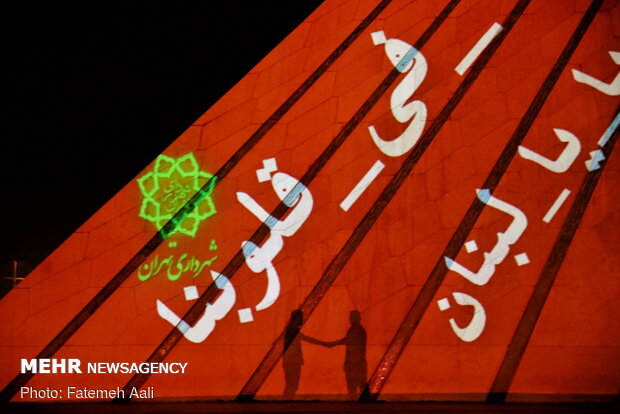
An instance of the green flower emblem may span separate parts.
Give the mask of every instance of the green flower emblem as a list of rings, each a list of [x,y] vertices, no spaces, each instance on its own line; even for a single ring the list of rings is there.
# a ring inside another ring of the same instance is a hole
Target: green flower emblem
[[[141,205],[139,216],[155,224],[157,229],[161,230],[173,217],[197,193],[201,194],[194,209],[186,213],[184,217],[165,237],[175,233],[181,233],[194,238],[201,222],[217,212],[210,196],[216,180],[212,179],[207,189],[202,189],[203,185],[211,179],[214,175],[201,171],[193,153],[189,153],[177,159],[163,155],[158,156],[152,171],[137,179],[140,190],[144,198]]]

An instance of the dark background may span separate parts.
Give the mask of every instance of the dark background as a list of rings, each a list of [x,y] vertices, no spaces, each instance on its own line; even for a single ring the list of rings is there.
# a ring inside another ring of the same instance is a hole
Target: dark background
[[[214,1],[89,1],[79,3],[53,2],[17,2],[0,10],[0,53],[3,71],[1,93],[2,106],[0,175],[3,234],[0,252],[1,276],[12,275],[12,260],[18,260],[18,276],[23,276],[43,260],[118,191],[134,177],[310,14],[322,2],[317,0],[232,2]],[[2,292],[6,291],[10,281],[2,279]]]

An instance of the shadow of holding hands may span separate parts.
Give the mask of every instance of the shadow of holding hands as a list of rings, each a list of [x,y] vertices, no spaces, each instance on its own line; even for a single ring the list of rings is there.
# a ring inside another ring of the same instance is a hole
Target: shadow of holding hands
[[[366,385],[367,377],[367,369],[366,350],[367,336],[366,331],[361,322],[361,313],[357,310],[351,311],[349,315],[350,326],[346,334],[343,338],[333,341],[323,341],[300,333],[304,315],[301,310],[294,310],[285,331],[285,343],[291,343],[282,357],[285,380],[285,386],[282,399],[288,400],[293,399],[298,389],[301,372],[301,367],[304,363],[301,341],[307,342],[331,348],[340,345],[345,345],[344,371],[347,384],[349,398],[353,400],[357,399]]]

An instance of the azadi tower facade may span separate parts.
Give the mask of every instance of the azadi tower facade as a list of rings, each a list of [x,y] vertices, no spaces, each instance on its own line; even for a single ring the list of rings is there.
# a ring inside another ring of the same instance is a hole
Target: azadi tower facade
[[[618,136],[620,81],[620,2],[592,0],[327,0],[276,48],[0,302],[0,383],[3,401],[43,401],[91,399],[262,400],[286,399],[357,400],[530,401],[613,400],[620,386],[620,237],[620,160],[613,150]]]

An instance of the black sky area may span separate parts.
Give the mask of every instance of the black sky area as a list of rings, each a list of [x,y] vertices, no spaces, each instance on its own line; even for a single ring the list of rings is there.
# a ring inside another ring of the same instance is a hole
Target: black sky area
[[[1,52],[3,69],[1,99],[3,105],[1,173],[4,234],[0,256],[3,276],[10,275],[10,260],[20,259],[20,273],[25,273],[43,260],[106,202],[134,177],[305,19],[322,2],[315,0],[241,2],[205,1],[85,1],[80,3],[52,2],[17,2],[0,10]]]

